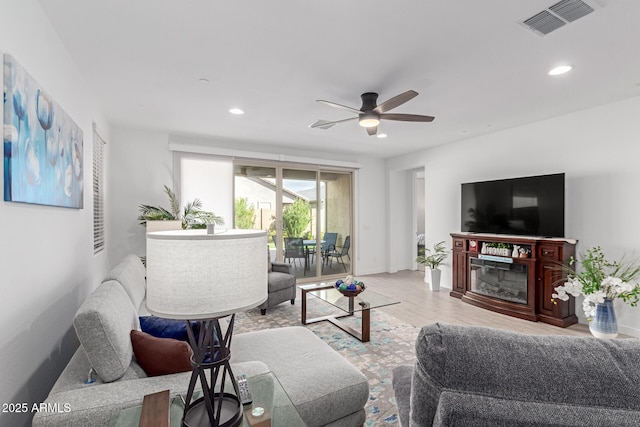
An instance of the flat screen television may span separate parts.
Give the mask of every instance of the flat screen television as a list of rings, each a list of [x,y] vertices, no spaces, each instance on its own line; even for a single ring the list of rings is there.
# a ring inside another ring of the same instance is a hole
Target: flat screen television
[[[548,237],[564,237],[564,208],[565,176],[563,172],[558,174],[544,175],[470,183],[463,183],[461,187],[461,230],[467,232],[520,235]]]

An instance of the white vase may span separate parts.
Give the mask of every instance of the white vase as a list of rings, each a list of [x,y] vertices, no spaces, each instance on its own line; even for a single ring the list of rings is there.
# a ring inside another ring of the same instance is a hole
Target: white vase
[[[441,270],[437,269],[432,269],[427,267],[425,270],[425,283],[429,283],[431,291],[439,291],[440,287]]]

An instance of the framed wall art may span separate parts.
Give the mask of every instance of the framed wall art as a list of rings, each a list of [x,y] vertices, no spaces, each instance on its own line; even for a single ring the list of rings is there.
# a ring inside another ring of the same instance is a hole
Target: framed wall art
[[[4,129],[3,137],[4,159],[4,200],[9,201],[83,209],[83,132],[42,86],[37,83],[11,55],[4,54]]]

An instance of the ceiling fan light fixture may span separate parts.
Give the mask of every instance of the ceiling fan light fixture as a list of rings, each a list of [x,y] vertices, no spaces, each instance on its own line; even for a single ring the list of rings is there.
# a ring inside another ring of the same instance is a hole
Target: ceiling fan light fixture
[[[359,122],[359,126],[367,128],[374,127],[378,126],[380,122],[379,116],[375,113],[371,112],[366,112],[360,116]]]

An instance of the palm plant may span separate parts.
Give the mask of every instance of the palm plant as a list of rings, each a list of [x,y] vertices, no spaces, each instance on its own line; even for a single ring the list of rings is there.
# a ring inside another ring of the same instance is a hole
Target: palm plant
[[[416,262],[421,264],[425,264],[432,269],[436,269],[443,263],[446,258],[448,254],[445,248],[445,243],[446,242],[442,241],[434,244],[433,249],[426,248],[425,253],[421,255],[416,258]]]
[[[223,225],[224,221],[222,217],[216,215],[212,212],[202,210],[202,203],[198,198],[185,204],[182,212],[180,212],[179,203],[175,194],[169,187],[165,185],[164,189],[169,199],[170,205],[170,211],[162,207],[142,204],[139,207],[140,214],[137,219],[139,220],[141,225],[146,225],[146,221],[165,220],[178,220],[182,221],[182,229],[191,229],[206,228],[207,223],[212,223],[218,225]]]

